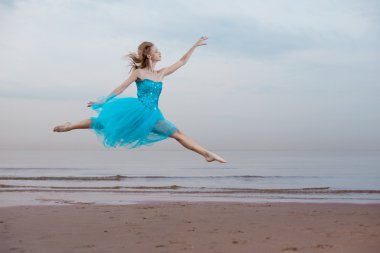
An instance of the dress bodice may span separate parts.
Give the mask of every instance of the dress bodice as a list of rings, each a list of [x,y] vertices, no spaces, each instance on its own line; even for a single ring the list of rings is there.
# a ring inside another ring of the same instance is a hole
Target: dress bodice
[[[157,109],[159,97],[162,89],[162,82],[158,82],[148,79],[144,79],[142,80],[136,80],[137,90],[137,96],[140,101],[146,106],[151,109]]]

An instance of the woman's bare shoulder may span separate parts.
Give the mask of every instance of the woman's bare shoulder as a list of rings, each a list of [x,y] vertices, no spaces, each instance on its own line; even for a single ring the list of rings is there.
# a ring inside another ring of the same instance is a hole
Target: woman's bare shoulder
[[[136,75],[140,75],[141,74],[141,70],[138,68],[134,69],[133,70],[133,71]]]
[[[141,69],[137,68],[138,69],[134,69],[135,75],[137,80],[138,79],[144,79],[142,78],[143,74]]]

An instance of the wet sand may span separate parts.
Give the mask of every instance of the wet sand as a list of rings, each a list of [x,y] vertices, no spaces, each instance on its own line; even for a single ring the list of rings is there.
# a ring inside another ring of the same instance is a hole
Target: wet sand
[[[73,252],[134,252],[165,252],[169,253],[173,252],[250,252],[309,252],[380,253],[380,204],[303,203],[237,203],[205,202],[166,202],[162,203],[150,203],[131,205],[98,205],[79,203],[68,205],[0,207],[0,252],[34,252],[38,253]]]

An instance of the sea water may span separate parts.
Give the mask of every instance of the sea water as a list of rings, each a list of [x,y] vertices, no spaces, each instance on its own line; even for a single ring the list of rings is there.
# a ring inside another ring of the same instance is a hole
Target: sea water
[[[186,150],[148,150],[105,149],[103,150],[0,150],[0,206],[35,204],[67,204],[76,203],[99,204],[120,204],[159,201],[223,201],[246,202],[327,202],[354,203],[380,203],[380,151],[317,151],[295,150],[291,151],[271,150],[214,150],[228,161],[227,165],[216,162],[208,163],[199,154]]]

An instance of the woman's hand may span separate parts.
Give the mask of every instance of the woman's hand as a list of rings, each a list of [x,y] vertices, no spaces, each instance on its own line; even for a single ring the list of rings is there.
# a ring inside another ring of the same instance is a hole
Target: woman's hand
[[[207,36],[203,36],[193,45],[197,47],[198,46],[206,45],[208,44],[203,42],[209,38]]]
[[[186,53],[185,55],[181,57],[179,61],[178,61],[172,65],[163,69],[164,76],[166,76],[174,72],[186,63],[189,59],[193,52],[198,46],[207,45],[207,44],[203,42],[209,38],[205,36],[202,36]]]
[[[100,102],[89,101],[87,107],[90,107],[94,104],[103,104]]]

